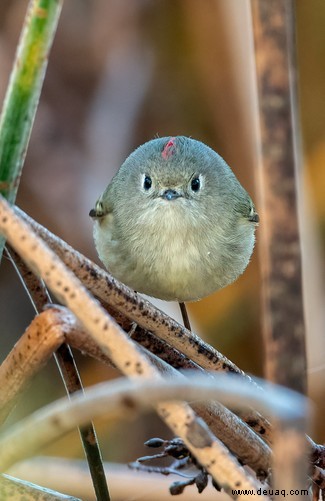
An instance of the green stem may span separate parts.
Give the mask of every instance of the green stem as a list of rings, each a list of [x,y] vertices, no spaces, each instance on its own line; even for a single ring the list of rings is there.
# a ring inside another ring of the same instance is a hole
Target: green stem
[[[63,0],[31,0],[27,12],[7,90],[0,119],[0,193],[12,204],[15,200],[23,164],[39,99],[44,78],[49,54],[62,6]],[[5,239],[1,238],[0,243],[0,260],[1,258]]]

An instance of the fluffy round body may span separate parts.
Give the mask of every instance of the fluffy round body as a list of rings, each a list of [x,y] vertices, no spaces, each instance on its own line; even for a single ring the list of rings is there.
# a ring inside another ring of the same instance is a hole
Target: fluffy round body
[[[155,139],[139,147],[128,157],[97,202],[96,207],[90,214],[94,219],[94,239],[99,256],[106,267],[115,277],[135,290],[165,300],[190,301],[197,300],[233,282],[246,268],[254,247],[254,233],[258,217],[251,199],[224,160],[214,151],[199,141],[184,137]]]

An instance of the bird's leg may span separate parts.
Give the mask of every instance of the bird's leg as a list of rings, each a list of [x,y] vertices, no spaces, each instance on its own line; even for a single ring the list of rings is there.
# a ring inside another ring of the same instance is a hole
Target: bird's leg
[[[186,307],[184,302],[179,302],[179,304],[182,316],[183,321],[185,328],[191,331],[191,327],[187,311]]]

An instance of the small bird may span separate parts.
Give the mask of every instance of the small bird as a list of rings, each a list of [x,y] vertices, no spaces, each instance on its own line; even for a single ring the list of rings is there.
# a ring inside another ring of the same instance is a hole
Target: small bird
[[[94,240],[100,259],[113,276],[138,292],[169,301],[175,300],[181,303],[200,299],[233,282],[243,273],[250,259],[254,246],[255,238],[254,234],[259,218],[251,199],[223,158],[202,142],[181,136],[154,139],[140,146],[126,159],[89,214],[94,220]]]

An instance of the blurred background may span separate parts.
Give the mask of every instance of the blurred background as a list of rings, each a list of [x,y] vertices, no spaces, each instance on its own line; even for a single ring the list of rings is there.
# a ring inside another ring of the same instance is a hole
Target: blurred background
[[[98,196],[121,164],[134,148],[157,135],[187,135],[205,142],[221,154],[258,205],[259,198],[255,188],[256,153],[258,144],[253,44],[249,2],[234,0],[136,0],[69,0],[64,3],[18,193],[17,204],[32,217],[97,263],[92,237],[92,223],[88,215]],[[301,180],[304,196],[301,208],[302,238],[308,347],[310,395],[315,402],[317,421],[312,437],[318,441],[325,441],[323,420],[325,384],[324,288],[325,206],[325,2],[321,0],[297,2],[297,28],[300,114],[303,150],[301,168]],[[263,375],[263,353],[260,324],[260,289],[258,231],[257,247],[249,267],[236,283],[197,303],[189,304],[189,310],[196,332],[244,370],[254,375]],[[0,355],[1,361],[35,315],[11,265],[4,258],[0,270],[0,307],[1,329]],[[154,418],[133,425],[98,423],[106,460],[129,461],[142,454],[141,443],[158,432]],[[0,4],[0,96],[3,100],[28,0],[2,0]],[[50,364],[39,375],[11,418],[12,421],[64,393],[54,364]],[[117,375],[110,369],[78,355],[85,385]],[[77,433],[70,437],[69,454],[79,457],[82,453]],[[111,426],[114,430],[114,442],[112,446]],[[58,445],[48,450],[56,454]]]

